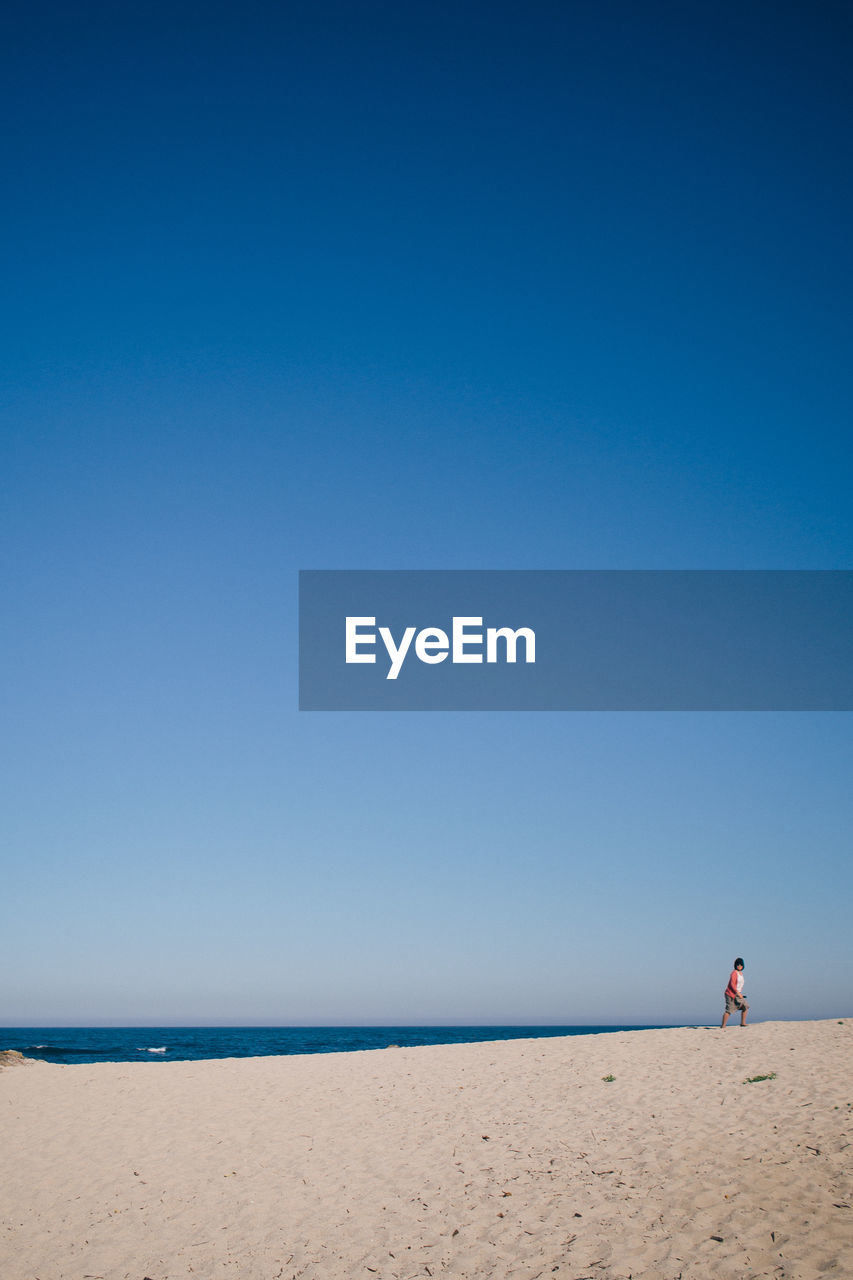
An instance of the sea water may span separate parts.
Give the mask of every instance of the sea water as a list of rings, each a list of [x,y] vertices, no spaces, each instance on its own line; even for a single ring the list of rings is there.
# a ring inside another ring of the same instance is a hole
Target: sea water
[[[59,1064],[146,1061],[176,1061],[375,1050],[388,1048],[576,1035],[647,1029],[639,1026],[510,1026],[290,1027],[196,1027],[0,1028],[0,1049],[16,1049],[25,1056]]]

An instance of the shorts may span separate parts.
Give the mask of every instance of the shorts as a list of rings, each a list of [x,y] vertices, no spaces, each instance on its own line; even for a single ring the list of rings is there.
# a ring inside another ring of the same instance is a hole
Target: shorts
[[[747,1007],[744,999],[740,996],[735,996],[725,995],[725,1013],[730,1014],[739,1010],[743,1010]]]

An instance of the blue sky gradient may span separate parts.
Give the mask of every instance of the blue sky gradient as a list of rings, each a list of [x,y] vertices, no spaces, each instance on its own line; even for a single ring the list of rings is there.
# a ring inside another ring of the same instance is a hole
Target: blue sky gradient
[[[3,36],[4,312],[0,479],[4,590],[0,833],[7,963],[0,979],[0,1025],[127,1023],[672,1022],[717,1020],[731,959],[741,953],[756,1017],[851,1015],[851,716],[843,714],[301,714],[296,711],[296,587],[299,568],[851,568],[852,16],[843,5],[422,4],[28,6],[12,15]]]

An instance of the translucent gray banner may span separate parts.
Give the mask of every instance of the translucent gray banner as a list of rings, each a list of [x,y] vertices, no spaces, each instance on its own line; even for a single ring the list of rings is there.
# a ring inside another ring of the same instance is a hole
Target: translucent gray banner
[[[353,571],[310,570],[299,574],[299,705],[301,710],[853,710],[853,571]]]

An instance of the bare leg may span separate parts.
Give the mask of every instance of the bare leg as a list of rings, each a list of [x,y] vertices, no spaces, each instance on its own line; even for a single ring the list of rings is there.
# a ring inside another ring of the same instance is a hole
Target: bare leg
[[[729,1016],[728,1012],[724,1012],[721,1023],[721,1029],[725,1029]]]
[[[742,1027],[746,1025],[746,1015],[748,1011],[749,1006],[745,1003],[743,1006],[741,1013],[741,1022],[740,1024]]]

